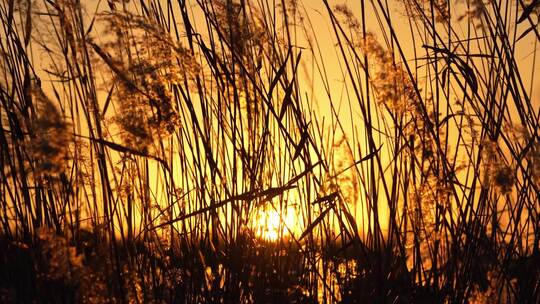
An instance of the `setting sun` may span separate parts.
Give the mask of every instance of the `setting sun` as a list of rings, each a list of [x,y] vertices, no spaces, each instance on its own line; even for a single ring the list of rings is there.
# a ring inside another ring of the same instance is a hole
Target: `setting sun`
[[[279,237],[286,238],[291,235],[290,234],[299,228],[294,208],[287,208],[283,214],[273,209],[259,211],[256,217],[256,220],[254,224],[254,230],[257,236],[268,241],[277,241]]]

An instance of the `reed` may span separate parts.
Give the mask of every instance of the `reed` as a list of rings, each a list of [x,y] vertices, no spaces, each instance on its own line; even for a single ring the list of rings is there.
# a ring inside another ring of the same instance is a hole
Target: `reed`
[[[3,0],[0,4],[0,126],[0,302],[5,303],[365,303],[536,303],[540,301],[540,231],[538,213],[540,201],[540,108],[535,83],[538,1],[420,0],[362,1],[351,6],[329,1],[244,1],[228,0],[158,1]],[[530,50],[531,65],[522,60],[522,49]],[[330,30],[328,37],[322,34],[323,23]]]

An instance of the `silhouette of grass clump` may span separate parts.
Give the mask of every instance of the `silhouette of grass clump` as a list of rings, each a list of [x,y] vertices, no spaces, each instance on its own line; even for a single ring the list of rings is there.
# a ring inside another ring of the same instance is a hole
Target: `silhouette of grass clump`
[[[535,85],[538,1],[413,0],[336,3],[326,1],[239,1],[235,0],[151,1],[4,0],[0,4],[0,295],[1,303],[432,303],[540,303],[540,151],[538,94]]]

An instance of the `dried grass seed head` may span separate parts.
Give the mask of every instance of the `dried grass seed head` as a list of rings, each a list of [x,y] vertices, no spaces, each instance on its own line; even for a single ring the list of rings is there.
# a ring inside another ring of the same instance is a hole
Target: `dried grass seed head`
[[[36,170],[37,173],[56,174],[63,171],[69,158],[69,147],[73,140],[69,130],[69,124],[64,118],[58,109],[39,87],[33,85],[31,92],[36,108],[36,118],[33,123],[31,132],[32,136],[29,149],[30,148],[31,154],[37,165]]]

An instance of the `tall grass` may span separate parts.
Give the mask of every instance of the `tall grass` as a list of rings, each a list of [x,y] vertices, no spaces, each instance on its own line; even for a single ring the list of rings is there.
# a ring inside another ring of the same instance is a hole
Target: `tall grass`
[[[83,2],[75,0],[1,1],[0,61],[3,73],[0,82],[0,222],[0,302],[163,303],[339,302],[428,303],[536,303],[540,301],[539,244],[540,143],[539,138],[540,106],[534,93],[538,11],[537,1],[429,1],[425,0],[361,1],[353,6],[326,1],[133,1]],[[523,66],[522,49],[530,50],[531,66]],[[323,22],[330,30],[330,36],[321,35]]]

